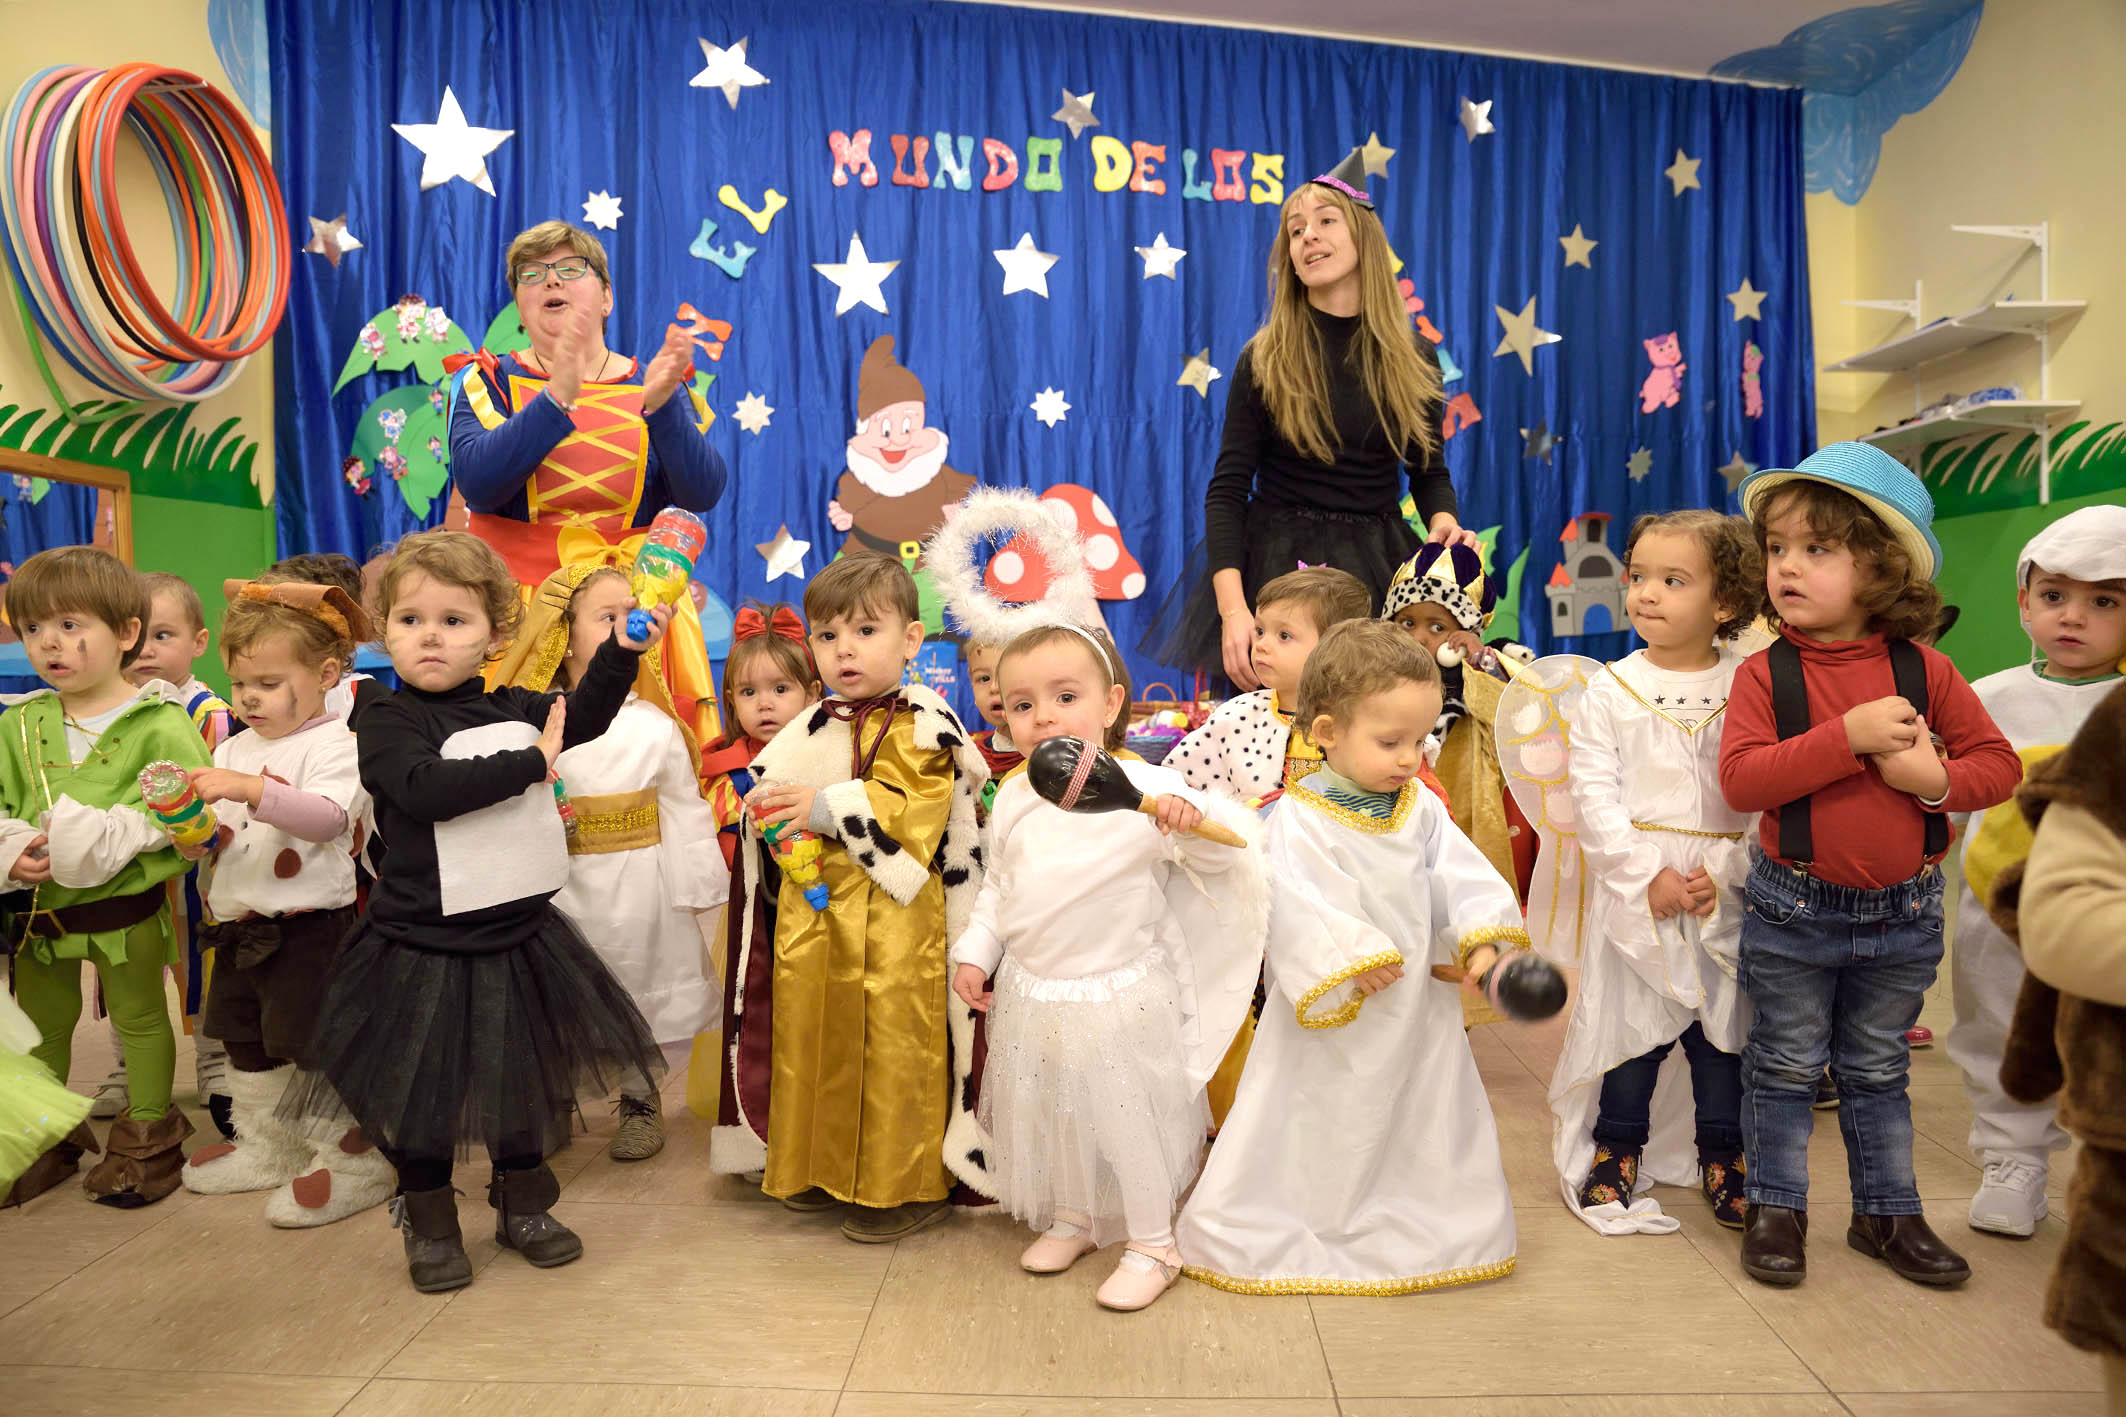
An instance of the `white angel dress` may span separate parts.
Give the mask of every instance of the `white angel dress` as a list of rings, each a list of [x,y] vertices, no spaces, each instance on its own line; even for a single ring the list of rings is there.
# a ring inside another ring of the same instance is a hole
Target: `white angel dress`
[[[555,766],[574,810],[578,827],[569,840],[569,875],[553,903],[578,929],[634,1000],[658,1043],[684,1043],[714,1025],[720,1009],[720,987],[711,979],[697,914],[724,904],[730,876],[718,844],[716,814],[700,792],[695,765],[676,723],[657,707],[632,693],[603,735],[562,752]]]
[[[1147,815],[1069,813],[1039,798],[1023,770],[1007,776],[991,807],[987,871],[968,926],[952,949],[952,963],[976,965],[994,977],[978,1117],[999,1204],[1033,1228],[1047,1230],[1059,1212],[1087,1218],[1096,1246],[1124,1240],[1167,1242],[1179,1198],[1197,1174],[1210,1118],[1204,1087],[1248,1012],[1261,963],[1269,893],[1259,848],[1236,848],[1188,835],[1163,836]],[[1131,782],[1144,794],[1180,796],[1245,837],[1260,831],[1253,813],[1189,790],[1179,773],[1119,754]]]
[[[1568,760],[1537,753],[1532,761],[1571,795],[1567,837],[1537,817],[1541,842],[1536,878],[1572,881],[1555,913],[1530,911],[1530,930],[1548,958],[1580,967],[1579,989],[1549,1093],[1554,1119],[1553,1155],[1566,1205],[1599,1234],[1671,1233],[1681,1226],[1647,1191],[1655,1184],[1698,1185],[1691,1075],[1681,1047],[1663,1060],[1651,1106],[1651,1131],[1632,1200],[1582,1208],[1579,1194],[1597,1150],[1592,1136],[1603,1080],[1609,1069],[1680,1037],[1695,1020],[1714,1047],[1738,1054],[1749,1030],[1750,1007],[1739,986],[1740,886],[1749,869],[1745,840],[1753,816],[1727,807],[1717,777],[1728,688],[1743,659],[1723,645],[1712,668],[1687,674],[1659,669],[1640,651],[1603,669],[1575,656],[1539,661],[1501,704],[1502,742],[1534,718],[1514,719],[1545,686],[1584,681],[1584,692],[1557,714]],[[1720,891],[1712,915],[1655,921],[1647,905],[1647,888],[1664,867],[1687,876],[1703,865]],[[1507,776],[1520,796],[1531,775],[1528,755],[1516,755]],[[1582,858],[1561,868],[1560,853]]]
[[[1273,905],[1267,951],[1268,994],[1236,1099],[1176,1230],[1189,1277],[1242,1294],[1401,1294],[1501,1277],[1515,1267],[1516,1231],[1495,1124],[1464,1030],[1458,986],[1433,978],[1430,967],[1463,962],[1481,944],[1504,948],[1527,939],[1514,891],[1452,822],[1445,804],[1416,780],[1392,796],[1363,793],[1325,767],[1289,786],[1265,833]],[[1362,998],[1351,981],[1361,973],[1399,962],[1406,975],[1381,992]]]

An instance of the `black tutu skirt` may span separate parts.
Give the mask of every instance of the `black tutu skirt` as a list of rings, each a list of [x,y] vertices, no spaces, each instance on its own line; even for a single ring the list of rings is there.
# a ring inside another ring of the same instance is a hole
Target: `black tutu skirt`
[[[666,1069],[662,1054],[629,994],[565,917],[547,906],[522,944],[502,952],[467,954],[422,950],[392,941],[361,921],[338,956],[328,980],[311,1046],[312,1069],[299,1074],[281,1104],[282,1119],[320,1136],[352,1120],[391,1158],[466,1155],[476,1144],[499,1156],[549,1155],[567,1143],[579,1099],[601,1102],[626,1085],[655,1085]]]
[[[1248,505],[1242,573],[1246,597],[1251,607],[1262,585],[1301,566],[1329,565],[1350,573],[1367,586],[1376,613],[1396,570],[1420,549],[1421,539],[1399,512],[1376,514],[1338,512],[1256,499]],[[1223,682],[1222,626],[1205,547],[1200,543],[1192,553],[1186,572],[1162,605],[1138,647],[1138,652],[1166,666],[1206,673]]]

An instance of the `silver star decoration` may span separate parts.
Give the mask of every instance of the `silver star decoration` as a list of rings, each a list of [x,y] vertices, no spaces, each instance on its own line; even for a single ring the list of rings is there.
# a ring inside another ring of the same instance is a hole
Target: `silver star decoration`
[[[1472,144],[1477,136],[1496,133],[1495,127],[1489,116],[1494,101],[1489,100],[1478,103],[1463,97],[1460,104],[1459,122],[1464,129],[1468,142]]]
[[[1176,382],[1178,386],[1191,387],[1202,397],[1207,399],[1209,384],[1222,377],[1221,372],[1210,364],[1208,346],[1195,355],[1186,357],[1182,373]]]
[[[1585,236],[1580,224],[1576,223],[1572,234],[1558,238],[1564,250],[1564,264],[1568,267],[1575,265],[1591,269],[1590,253],[1600,242]]]
[[[1737,493],[1744,478],[1756,470],[1756,465],[1746,461],[1739,451],[1735,451],[1727,464],[1721,466],[1717,470],[1723,478],[1729,493]]]
[[[801,580],[804,576],[803,558],[811,548],[811,543],[794,537],[785,523],[770,542],[756,544],[756,549],[766,560],[766,579],[771,582],[785,574]]]
[[[302,249],[307,253],[323,255],[335,269],[346,252],[360,248],[364,245],[347,230],[347,214],[343,213],[328,223],[312,216],[307,218],[311,228],[311,238]]]
[[[496,194],[484,159],[515,132],[469,126],[452,89],[447,85],[435,123],[427,124],[391,124],[392,130],[424,154],[420,187],[424,192],[456,178],[466,181],[491,197]]]
[[[1002,294],[1007,295],[1017,292],[1031,292],[1048,299],[1047,272],[1059,259],[1057,255],[1036,249],[1029,231],[1011,248],[993,251],[993,255],[1005,271]]]
[[[757,436],[768,426],[774,409],[766,401],[764,397],[749,391],[741,399],[734,410],[734,419],[742,429]]]
[[[1703,159],[1687,158],[1680,146],[1676,151],[1675,161],[1663,172],[1673,184],[1672,196],[1679,196],[1687,189],[1700,189],[1701,185],[1698,176],[1698,169]]]
[[[620,199],[603,190],[589,193],[582,207],[584,219],[589,226],[614,231],[622,214]]]
[[[720,89],[733,109],[737,107],[741,89],[766,84],[770,81],[746,62],[747,37],[743,37],[728,48],[713,45],[704,38],[698,38],[706,61],[703,69],[690,80],[690,86]]]
[[[861,303],[882,314],[889,313],[881,288],[882,282],[898,265],[899,261],[876,262],[869,259],[859,234],[852,233],[846,260],[840,263],[813,263],[813,269],[836,285],[838,291],[835,312],[837,318]]]
[[[1036,418],[1050,428],[1063,421],[1071,406],[1066,402],[1062,391],[1045,387],[1029,406]]]
[[[1547,428],[1547,421],[1540,420],[1534,429],[1523,428],[1519,430],[1524,440],[1524,457],[1534,457],[1547,464],[1553,461],[1552,454],[1555,447],[1561,440],[1559,436],[1551,433]]]
[[[1733,306],[1733,319],[1738,322],[1744,319],[1761,320],[1761,304],[1769,292],[1754,289],[1747,275],[1738,290],[1727,293],[1726,298]]]
[[[1151,246],[1139,246],[1134,248],[1144,263],[1143,278],[1148,279],[1158,275],[1173,280],[1177,279],[1176,268],[1179,260],[1187,255],[1187,250],[1170,246],[1162,231]]]
[[[1386,177],[1387,161],[1394,156],[1397,150],[1383,145],[1376,132],[1369,132],[1368,141],[1359,149],[1366,174],[1370,177]]]
[[[1063,122],[1069,127],[1073,140],[1077,139],[1085,128],[1101,126],[1091,110],[1096,95],[1090,91],[1081,95],[1074,95],[1067,88],[1062,90],[1063,106],[1051,115],[1053,121]]]
[[[1648,448],[1641,446],[1634,451],[1627,461],[1627,470],[1629,479],[1634,482],[1643,481],[1650,473],[1652,465],[1652,455]]]
[[[1536,347],[1562,341],[1561,335],[1537,327],[1535,310],[1537,297],[1531,296],[1518,315],[1510,313],[1502,306],[1494,306],[1495,312],[1506,333],[1494,351],[1494,357],[1512,352],[1518,355],[1524,367],[1524,372],[1532,375],[1532,353]]]

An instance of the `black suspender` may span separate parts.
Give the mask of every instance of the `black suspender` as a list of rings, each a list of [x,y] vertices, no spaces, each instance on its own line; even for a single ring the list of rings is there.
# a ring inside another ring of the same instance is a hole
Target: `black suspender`
[[[1793,643],[1782,637],[1767,650],[1776,733],[1781,740],[1801,736],[1812,727],[1801,654]],[[1890,640],[1887,645],[1896,693],[1911,703],[1918,714],[1925,715],[1929,704],[1923,654],[1908,640]],[[1814,860],[1809,796],[1803,796],[1780,807],[1778,821],[1779,856],[1804,867]],[[1931,811],[1924,813],[1924,854],[1931,858],[1946,852],[1949,836],[1948,821],[1942,813]]]

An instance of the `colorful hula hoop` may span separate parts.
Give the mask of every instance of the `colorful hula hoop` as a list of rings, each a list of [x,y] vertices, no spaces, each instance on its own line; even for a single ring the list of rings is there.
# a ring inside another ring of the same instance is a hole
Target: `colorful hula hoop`
[[[0,126],[8,170],[0,181],[0,238],[19,316],[47,388],[59,408],[71,407],[44,356],[40,333],[84,379],[119,397],[195,402],[224,391],[250,355],[265,346],[284,314],[293,244],[278,213],[278,188],[270,161],[239,109],[219,91],[189,72],[130,62],[107,70],[75,65],[48,67],[18,89]],[[132,244],[119,199],[116,149],[121,130],[130,131],[146,153],[168,207],[176,251],[175,299],[170,306],[151,288]]]

